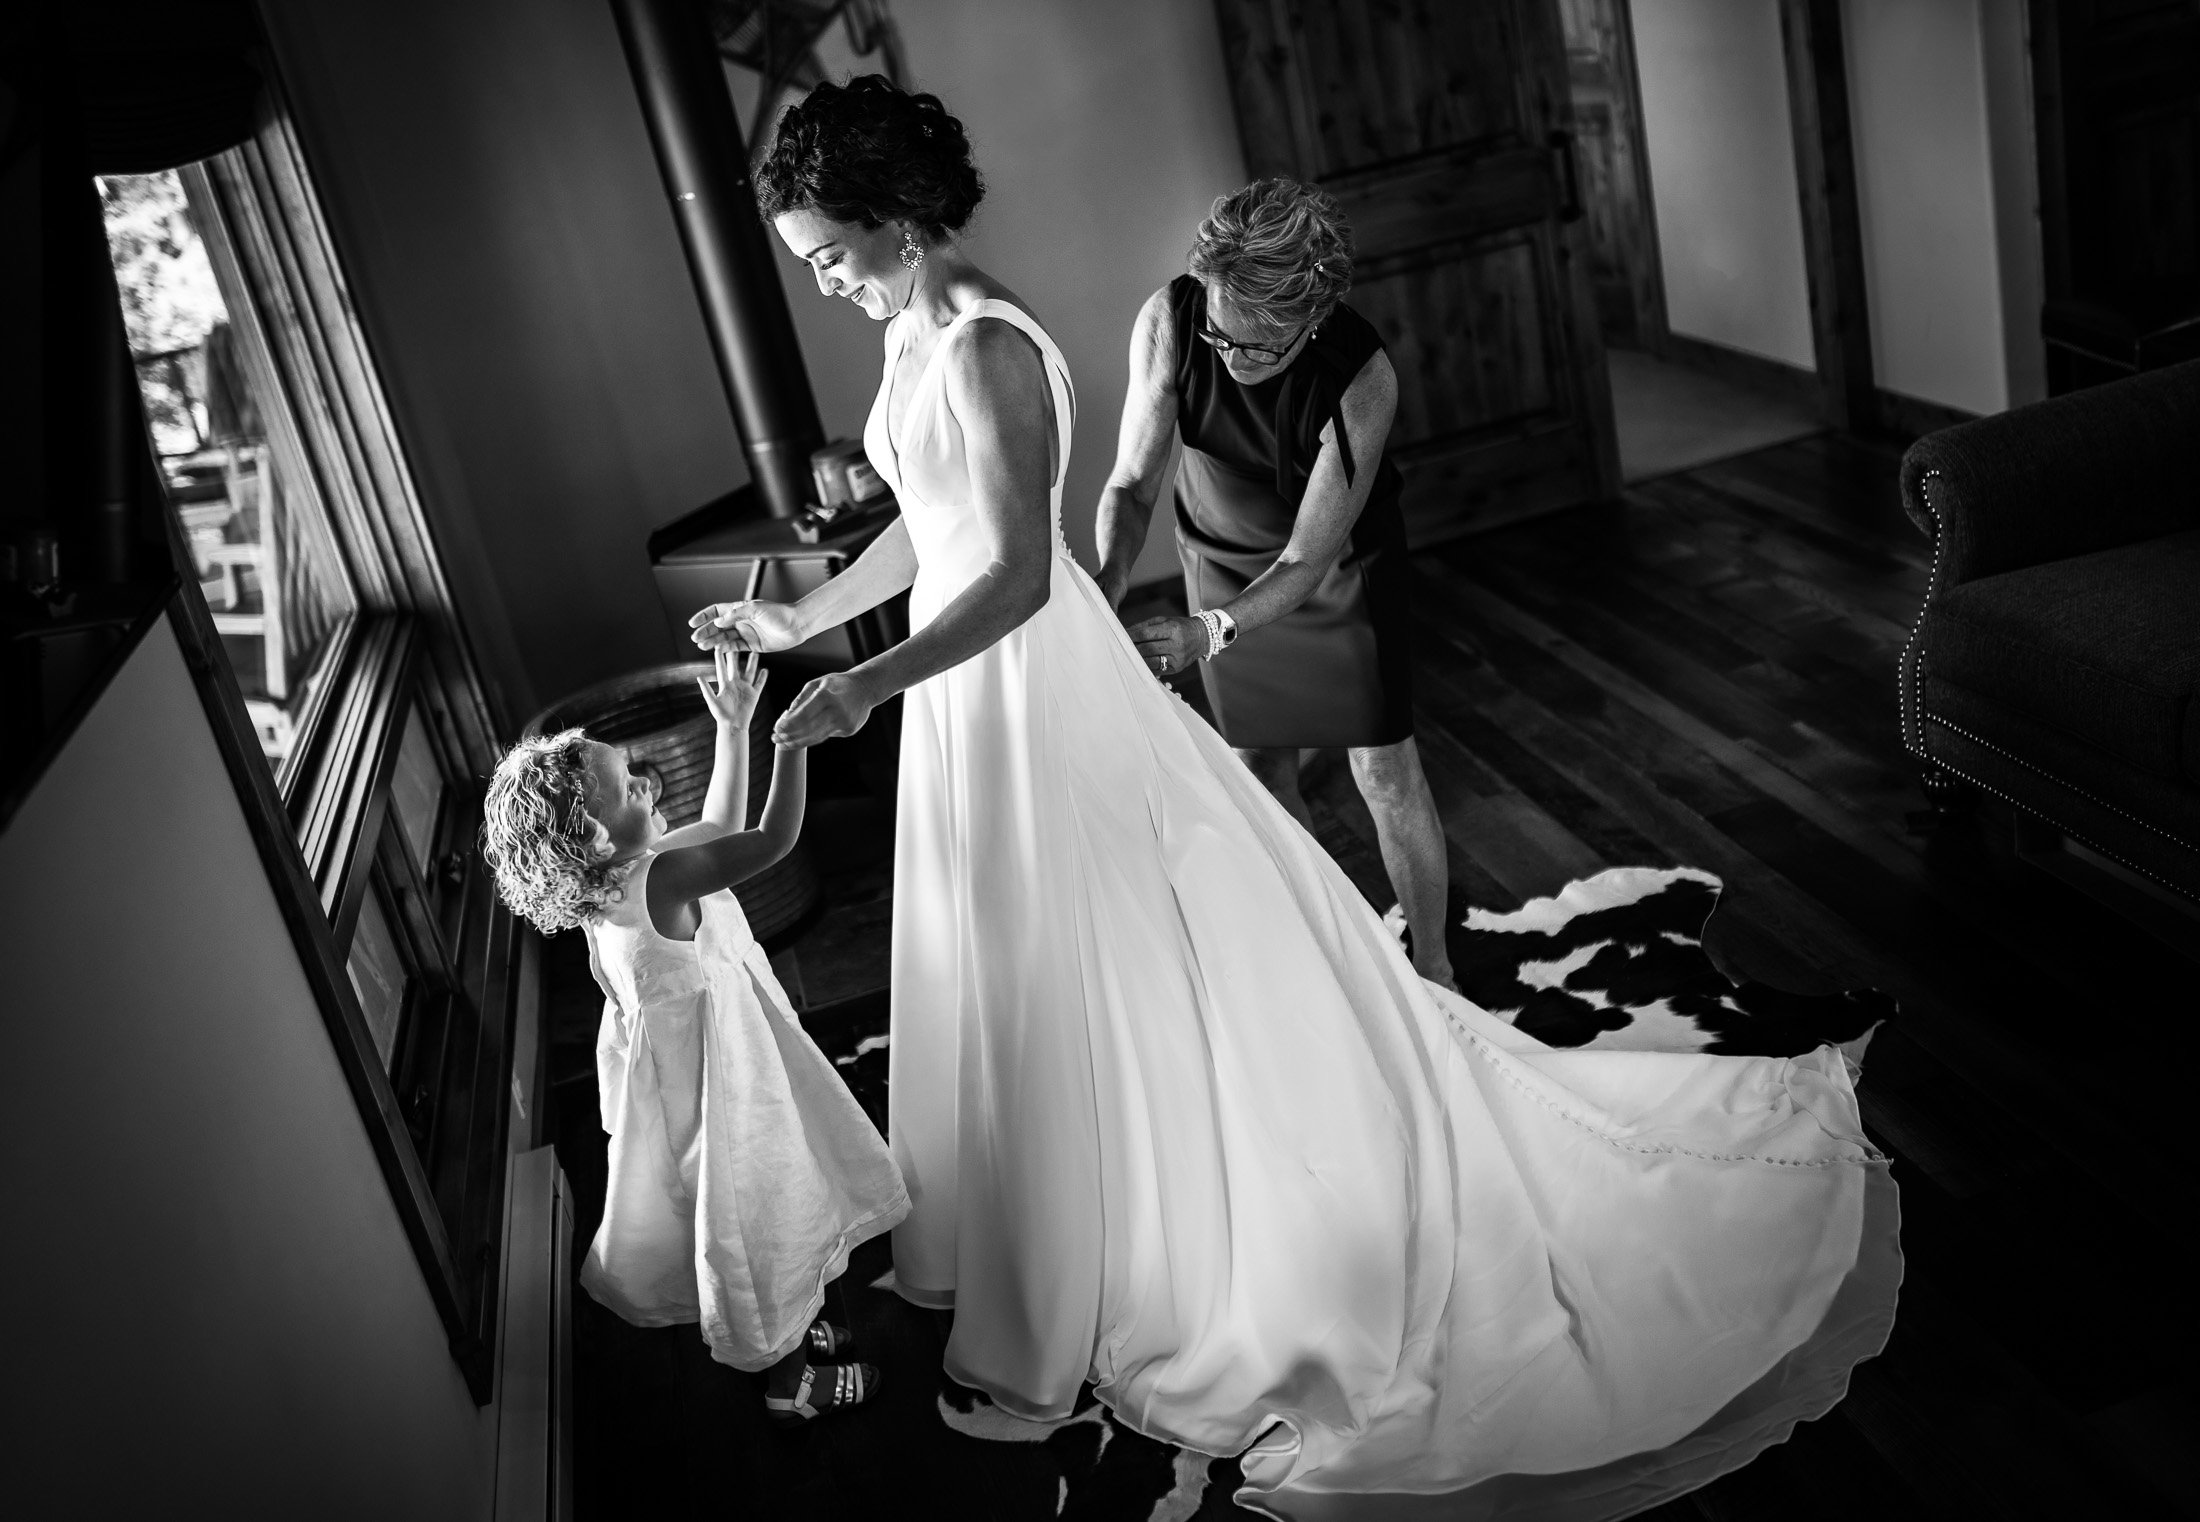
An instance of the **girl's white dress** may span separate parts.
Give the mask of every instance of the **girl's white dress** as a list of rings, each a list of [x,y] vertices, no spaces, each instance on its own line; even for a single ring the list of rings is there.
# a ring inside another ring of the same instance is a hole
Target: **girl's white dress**
[[[619,896],[585,926],[593,970],[607,997],[597,1047],[603,1127],[610,1135],[606,1209],[579,1278],[591,1295],[631,1323],[648,1326],[697,1322],[716,1360],[749,1371],[762,1370],[792,1351],[822,1306],[825,1285],[844,1271],[851,1248],[899,1223],[910,1207],[899,1174],[880,1136],[829,1061],[803,1031],[731,891],[698,899],[700,926],[693,941],[673,941],[655,931],[645,903],[652,852],[634,866]]]
[[[1832,1048],[1794,1059],[1554,1050],[1419,979],[1376,913],[1200,718],[1155,679],[1059,536],[1060,478],[1050,602],[998,644],[907,693],[899,783],[889,1134],[914,1206],[894,1237],[896,1283],[918,1305],[955,1308],[947,1372],[1033,1419],[1067,1415],[1085,1379],[1135,1429],[1209,1453],[1244,1453],[1245,1502],[1291,1517],[1620,1517],[1734,1467],[1841,1398],[1850,1366],[1884,1344],[1901,1269],[1888,1164],[1864,1139],[1848,1071]],[[921,629],[988,563],[940,359],[979,317],[1012,323],[1044,354],[1066,470],[1074,401],[1059,349],[1027,313],[990,299],[965,311],[943,336],[892,439],[883,387],[865,430],[869,458],[896,490],[920,562],[910,618]],[[887,331],[889,387],[903,333]]]

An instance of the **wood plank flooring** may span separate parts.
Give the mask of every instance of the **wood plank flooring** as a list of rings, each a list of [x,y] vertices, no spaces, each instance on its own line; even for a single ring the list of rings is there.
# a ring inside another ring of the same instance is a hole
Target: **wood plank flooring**
[[[1824,434],[1629,488],[1624,500],[1497,531],[1420,557],[1418,732],[1451,844],[1454,905],[1506,909],[1610,864],[1695,865],[1726,881],[1707,947],[1729,974],[1809,990],[1870,983],[1896,995],[1903,1012],[1873,1043],[1859,1095],[1902,1186],[1908,1279],[1890,1348],[1858,1369],[1847,1401],[1744,1470],[1652,1514],[1659,1518],[2150,1517],[2200,1514],[2192,1249],[2184,1242],[2186,1101],[2176,1084],[2200,1045],[2195,966],[2012,854],[2004,813],[1913,834],[1921,805],[1896,730],[1894,664],[1925,586],[1931,551],[1899,511],[1892,447]],[[847,1307],[893,1382],[881,1405],[791,1438],[765,1428],[747,1377],[710,1365],[692,1329],[632,1330],[579,1298],[578,1464],[581,1516],[1055,1516],[1058,1463],[1005,1443],[939,1442],[933,1409],[941,1322],[863,1287],[887,1267],[876,1243],[847,1275]],[[597,1002],[569,936],[554,961],[560,1153],[576,1187],[579,1241],[593,1233],[604,1167],[588,1058]],[[877,855],[846,847],[836,927],[780,954],[850,1010],[876,999],[885,916]],[[1319,835],[1373,902],[1390,903],[1371,824],[1339,756],[1318,755],[1306,775]],[[1079,1498],[1082,1515],[1144,1517],[1152,1503]],[[877,806],[844,799],[840,829],[884,828]],[[1231,1516],[1227,1485],[1211,1484],[1198,1517]]]

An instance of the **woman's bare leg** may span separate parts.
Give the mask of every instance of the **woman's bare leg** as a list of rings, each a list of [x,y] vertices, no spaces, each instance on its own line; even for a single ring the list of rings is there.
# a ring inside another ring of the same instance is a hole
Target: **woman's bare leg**
[[[1446,944],[1447,856],[1442,824],[1412,737],[1392,745],[1350,749],[1351,771],[1376,825],[1380,853],[1411,930],[1415,969],[1426,979],[1450,986],[1454,975]]]

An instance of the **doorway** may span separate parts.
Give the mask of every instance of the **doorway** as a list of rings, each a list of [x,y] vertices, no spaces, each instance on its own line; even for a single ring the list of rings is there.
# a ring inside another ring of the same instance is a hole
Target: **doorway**
[[[1630,484],[1818,432],[1828,424],[1809,324],[1792,315],[1807,308],[1809,283],[1789,154],[1782,16],[1770,6],[1659,5],[1647,41],[1650,85],[1666,93],[1667,120],[1646,122],[1643,69],[1632,0],[1557,0],[1567,57],[1570,121],[1598,326],[1605,343],[1622,480]],[[1699,229],[1676,270],[1678,319],[1670,312],[1655,179],[1669,198],[1667,233],[1684,226]],[[1709,74],[1727,83],[1715,101],[1694,99],[1687,114],[1671,111],[1675,98]],[[1714,287],[1730,271],[1764,289],[1740,294]],[[1788,215],[1719,216],[1769,202]],[[1720,139],[1751,124],[1773,130]]]

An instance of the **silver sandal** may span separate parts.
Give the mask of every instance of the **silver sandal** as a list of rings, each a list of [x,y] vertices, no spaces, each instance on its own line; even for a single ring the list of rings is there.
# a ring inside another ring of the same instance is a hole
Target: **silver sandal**
[[[768,1417],[778,1426],[798,1426],[825,1414],[862,1404],[875,1397],[883,1383],[881,1371],[869,1364],[842,1364],[821,1366],[833,1377],[823,1401],[813,1399],[820,1365],[807,1366],[793,1398],[765,1396]]]
[[[835,1326],[820,1317],[808,1327],[804,1346],[808,1358],[813,1362],[831,1362],[853,1350],[855,1339],[848,1329]]]

